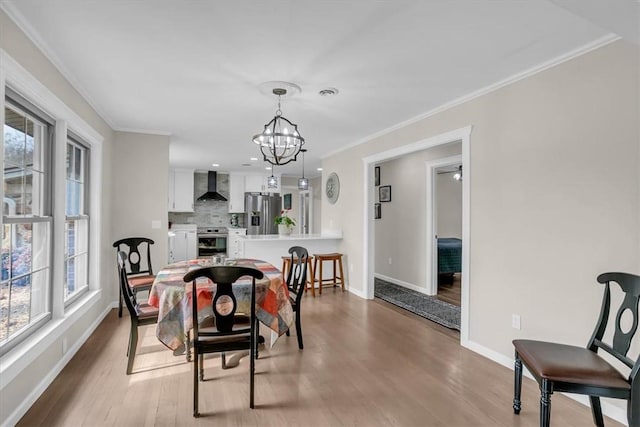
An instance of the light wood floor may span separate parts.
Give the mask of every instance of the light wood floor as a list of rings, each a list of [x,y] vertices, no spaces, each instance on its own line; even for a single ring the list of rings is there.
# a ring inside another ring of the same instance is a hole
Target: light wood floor
[[[454,274],[453,283],[449,285],[439,285],[436,297],[438,299],[460,307],[461,305],[461,274],[459,273]]]
[[[243,357],[238,367],[222,371],[217,356],[205,361],[207,380],[200,385],[202,418],[192,419],[192,367],[181,357],[175,357],[156,340],[153,326],[142,327],[143,336],[133,374],[125,375],[129,318],[119,319],[114,309],[18,425],[85,426],[259,425],[265,426],[538,426],[539,392],[534,381],[524,378],[522,413],[517,417],[512,411],[513,372],[460,346],[457,333],[383,302],[366,301],[348,293],[326,289],[321,297],[303,299],[304,350],[298,350],[295,336],[282,336],[273,348],[263,350],[256,364],[256,407],[251,411],[248,406],[248,359]],[[562,395],[553,395],[552,421],[555,426],[592,426],[590,410]],[[620,426],[608,419],[607,426]]]

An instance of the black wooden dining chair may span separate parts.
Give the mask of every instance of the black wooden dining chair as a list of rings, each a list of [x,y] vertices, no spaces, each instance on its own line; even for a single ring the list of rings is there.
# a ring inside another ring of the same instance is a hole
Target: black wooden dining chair
[[[151,262],[151,245],[155,244],[152,239],[141,237],[133,237],[121,239],[113,243],[117,254],[121,251],[125,251],[126,256],[125,269],[129,286],[134,294],[141,291],[146,291],[151,289],[155,278]],[[121,289],[119,292],[119,299],[118,316],[122,318],[123,298]]]
[[[128,280],[125,269],[127,254],[123,251],[119,251],[117,255],[119,276],[120,288],[126,306],[130,316],[131,324],[127,354],[128,360],[126,372],[128,376],[132,372],[138,341],[138,327],[157,323],[158,319],[158,309],[154,307],[144,303],[139,304],[136,300],[136,295],[128,284]]]
[[[515,352],[515,372],[513,408],[516,415],[521,412],[522,365],[526,366],[538,383],[541,391],[540,408],[540,426],[545,427],[550,425],[551,394],[556,391],[581,394],[589,396],[595,426],[604,426],[600,401],[600,397],[623,399],[627,400],[627,418],[629,427],[640,427],[640,378],[638,374],[640,367],[640,357],[634,361],[627,356],[633,339],[638,329],[638,306],[640,295],[640,276],[624,273],[605,273],[598,276],[597,281],[605,285],[604,294],[599,318],[592,336],[585,348],[549,342],[517,339],[513,341]],[[612,294],[611,283],[616,283],[622,291],[623,297],[616,313],[614,326],[607,328],[610,314]],[[630,369],[629,375],[623,375],[599,354],[605,354],[612,359],[614,358]],[[608,343],[604,341],[605,334],[612,337],[612,341]],[[608,333],[609,328],[613,334]]]
[[[199,417],[198,402],[198,384],[203,372],[203,355],[209,353],[221,353],[223,368],[225,368],[225,352],[244,350],[249,350],[250,370],[250,408],[254,408],[254,387],[255,357],[258,339],[257,319],[255,314],[256,298],[256,280],[265,277],[261,271],[254,268],[237,266],[212,266],[191,271],[184,276],[183,281],[192,283],[192,312],[193,338],[191,346],[193,353],[193,417]],[[196,279],[204,276],[216,284],[216,292],[212,302],[212,307],[214,315],[214,325],[206,328],[201,327],[198,317]],[[242,276],[251,276],[251,293],[249,313],[236,313],[237,304],[234,292],[233,285]]]
[[[288,288],[291,305],[296,315],[295,320],[297,339],[299,349],[303,350],[303,340],[301,326],[301,318],[300,314],[301,302],[302,297],[305,292],[306,282],[307,278],[308,252],[304,247],[297,246],[293,246],[288,251],[291,256],[286,283]],[[286,333],[288,337],[290,333],[288,329]]]

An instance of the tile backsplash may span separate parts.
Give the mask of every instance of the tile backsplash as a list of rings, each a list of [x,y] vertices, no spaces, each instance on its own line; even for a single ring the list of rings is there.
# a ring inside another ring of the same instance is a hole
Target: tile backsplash
[[[208,200],[206,201],[195,200],[207,191],[207,172],[196,172],[194,175],[194,212],[169,212],[168,216],[168,220],[173,223],[184,224],[195,224],[198,226],[204,226],[223,227],[230,226],[231,215],[228,211],[228,202]],[[229,194],[229,174],[217,173],[217,191],[224,196],[228,198]],[[239,214],[239,226],[243,227],[244,219],[244,215]]]

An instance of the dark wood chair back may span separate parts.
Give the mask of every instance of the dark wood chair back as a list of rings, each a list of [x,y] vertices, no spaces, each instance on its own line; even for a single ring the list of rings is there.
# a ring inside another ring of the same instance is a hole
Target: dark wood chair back
[[[307,278],[308,252],[304,247],[296,246],[292,246],[288,251],[291,256],[290,262],[290,266],[287,277],[287,286],[290,293],[292,304],[299,305],[305,290]]]
[[[239,266],[212,266],[191,271],[182,278],[186,283],[191,282],[191,286],[193,338],[193,363],[194,399],[193,416],[197,418],[200,414],[198,408],[198,380],[203,377],[203,354],[210,353],[222,353],[222,365],[225,369],[225,352],[243,350],[249,350],[250,368],[250,408],[254,408],[254,385],[255,357],[257,353],[258,331],[255,312],[256,302],[256,280],[264,277],[262,272],[254,268]],[[212,308],[215,319],[215,327],[201,328],[199,324],[197,304],[197,278],[207,278],[216,284],[216,291],[212,303]],[[249,319],[246,315],[236,315],[237,301],[234,292],[234,283],[240,278],[246,276],[252,277]]]
[[[152,239],[141,237],[132,237],[121,239],[113,243],[113,247],[115,247],[117,252],[126,249],[127,261],[126,271],[128,276],[135,275],[153,275],[153,270],[151,260],[151,245],[155,244]]]
[[[599,349],[610,354],[632,369],[632,380],[638,373],[640,358],[634,361],[627,356],[633,339],[638,329],[638,308],[640,297],[640,277],[630,274],[613,272],[599,275],[597,281],[605,286],[600,315],[596,327],[587,347],[596,353]],[[624,297],[617,309],[612,339],[610,343],[602,341],[607,330],[611,309],[611,283],[617,284],[624,293]],[[623,323],[627,324],[630,319],[631,325],[623,330]]]
[[[131,317],[137,319],[137,313],[136,309],[137,303],[136,296],[128,284],[128,280],[126,267],[127,253],[124,251],[117,251],[117,259],[119,278],[120,290],[122,294],[124,303]]]
[[[303,339],[301,325],[301,301],[302,297],[305,292],[307,278],[308,252],[306,248],[298,246],[293,246],[288,251],[291,256],[287,278],[287,286],[290,296],[290,300],[295,316],[296,331],[299,349],[303,350]],[[289,330],[286,335],[290,335]],[[312,280],[312,287],[314,285]]]
[[[637,337],[640,294],[640,276],[627,273],[609,272],[598,276],[597,281],[605,286],[599,317],[593,333],[586,347],[579,347],[550,342],[519,339],[513,341],[515,352],[515,376],[513,409],[517,415],[521,409],[521,401],[522,365],[526,366],[539,384],[541,393],[540,404],[540,423],[542,427],[550,425],[550,397],[555,391],[589,395],[594,423],[599,426],[604,426],[600,397],[614,398],[627,400],[627,417],[629,426],[640,427],[640,356],[635,361],[629,357],[629,351]],[[614,357],[629,369],[629,373],[622,373],[609,362]],[[616,307],[612,303],[614,290],[617,295],[620,304]],[[609,321],[613,312],[614,322]],[[600,357],[606,353],[609,357]]]
[[[128,375],[132,373],[138,340],[138,327],[157,323],[158,319],[158,309],[147,304],[139,304],[136,299],[136,294],[129,285],[126,270],[127,253],[123,251],[117,251],[117,258],[118,270],[121,298],[121,303],[123,299],[129,313],[131,325],[130,330],[127,354],[128,358],[126,373]]]

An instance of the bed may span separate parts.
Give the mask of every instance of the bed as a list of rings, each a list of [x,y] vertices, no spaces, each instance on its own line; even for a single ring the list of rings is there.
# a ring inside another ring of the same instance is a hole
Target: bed
[[[457,238],[437,238],[438,252],[438,284],[449,284],[453,283],[453,277],[454,273],[461,273],[462,244],[462,240]]]

